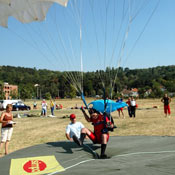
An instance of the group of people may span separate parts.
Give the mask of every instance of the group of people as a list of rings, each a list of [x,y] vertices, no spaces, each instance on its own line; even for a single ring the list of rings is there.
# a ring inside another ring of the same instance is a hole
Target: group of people
[[[71,141],[74,141],[77,145],[82,146],[85,138],[88,137],[95,144],[101,144],[101,153],[99,158],[103,159],[108,158],[105,152],[109,138],[109,131],[113,130],[114,126],[115,126],[112,119],[110,118],[112,117],[107,114],[98,112],[98,111],[92,108],[88,109],[89,114],[90,115],[88,115],[83,107],[81,108],[80,108],[87,122],[91,122],[93,124],[94,128],[94,132],[93,132],[85,127],[81,122],[77,122],[76,120],[76,116],[77,115],[73,114],[70,115],[70,119],[71,123],[67,125],[66,130],[66,138]],[[15,123],[13,122],[12,105],[8,104],[5,111],[1,113],[0,122],[2,123],[1,132],[1,141],[0,145],[1,151],[5,142],[5,154],[8,154],[8,147],[13,131],[13,126]],[[161,101],[164,105],[164,109],[165,117],[166,117],[171,114],[170,107],[171,98],[166,94],[165,94]],[[126,103],[128,104],[128,113],[130,117],[135,117],[136,104],[136,100],[132,97],[131,96]],[[45,100],[43,100],[42,103],[42,113],[46,115],[47,111],[47,104]],[[51,111],[53,112],[53,110],[51,107]],[[53,104],[50,106],[53,107]]]
[[[91,122],[93,124],[94,128],[94,132],[93,132],[85,127],[81,122],[77,122],[76,119],[76,115],[71,113],[70,118],[71,123],[66,127],[66,138],[71,141],[73,140],[77,145],[82,146],[85,138],[87,137],[95,144],[101,144],[101,153],[99,157],[99,158],[104,159],[108,158],[105,152],[109,138],[109,130],[113,129],[114,127],[114,125],[107,115],[99,112],[94,109],[93,108],[89,109],[89,115],[85,112],[84,108],[81,108],[83,114],[87,122]]]
[[[51,115],[54,116],[54,110],[57,109],[62,109],[63,108],[62,104],[57,105],[54,101],[54,100],[51,99],[50,101],[50,105]],[[41,112],[41,116],[46,117],[47,115],[48,104],[47,103],[45,99],[43,99],[41,103],[41,108],[42,108]],[[35,100],[33,104],[33,109],[37,109],[37,103]]]
[[[130,96],[126,102],[128,106],[128,114],[130,118],[134,117],[135,119],[136,115],[136,107],[137,109],[136,99],[132,96],[131,98]],[[123,111],[123,108],[120,108],[116,111],[118,111],[119,118],[121,115],[122,113],[122,117],[125,118]],[[119,103],[124,101],[123,100],[121,97],[118,97],[116,101],[117,102]]]

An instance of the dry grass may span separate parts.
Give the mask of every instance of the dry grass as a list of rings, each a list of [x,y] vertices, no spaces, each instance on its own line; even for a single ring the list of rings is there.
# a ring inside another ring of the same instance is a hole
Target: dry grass
[[[91,124],[87,123],[84,118],[80,110],[76,109],[69,109],[77,104],[79,106],[84,105],[80,99],[76,99],[72,100],[67,99],[65,100],[59,100],[55,102],[58,104],[63,104],[63,110],[55,110],[55,115],[58,117],[52,118],[48,117],[46,118],[36,117],[32,117],[16,118],[14,119],[17,123],[15,127],[9,149],[10,149],[10,153],[11,152],[30,146],[43,143],[56,141],[65,140],[65,127],[69,122],[69,118],[63,118],[63,116],[73,113],[77,114],[77,120],[82,122],[87,128],[93,129]],[[152,100],[138,100],[137,102],[139,107],[136,112],[136,118],[129,118],[127,112],[126,108],[124,111],[126,117],[125,119],[119,118],[117,112],[111,113],[118,128],[114,131],[109,134],[117,136],[136,135],[153,135],[164,136],[166,135],[171,136],[175,136],[175,109],[174,111],[175,105],[173,98],[172,100],[171,107],[172,113],[171,118],[165,118],[163,111],[163,105],[160,101],[160,99],[154,99],[156,100],[150,99]],[[39,114],[41,111],[41,101],[37,101],[39,109],[30,111],[29,114]],[[32,106],[32,101],[25,102]],[[18,112],[22,115],[29,112]],[[91,99],[87,99],[87,103],[93,100]],[[153,106],[157,106],[159,108],[153,108]],[[48,110],[48,115],[50,114],[50,110]],[[14,116],[16,113],[14,111]]]

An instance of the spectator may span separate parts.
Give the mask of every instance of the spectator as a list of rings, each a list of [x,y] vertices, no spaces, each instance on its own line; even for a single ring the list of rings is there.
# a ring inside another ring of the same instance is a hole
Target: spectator
[[[44,117],[45,116],[46,118],[47,114],[47,104],[44,98],[41,104],[42,106],[42,116]]]
[[[54,112],[55,104],[53,100],[50,100],[50,104],[51,114],[52,115],[54,116]]]
[[[135,119],[136,113],[135,115],[136,107],[136,101],[132,95],[130,103],[131,105],[131,117],[134,117]]]
[[[130,96],[126,102],[128,105],[128,113],[129,117],[132,117],[131,112],[131,99]]]
[[[33,104],[33,109],[37,109],[37,102],[35,100]]]
[[[124,119],[125,117],[123,112],[123,108],[121,108],[117,109],[117,110],[120,118],[120,114],[121,112]],[[116,102],[121,103],[123,102],[123,99],[119,97],[118,97],[116,101]]]
[[[6,107],[6,111],[1,114],[0,122],[2,123],[1,134],[1,142],[0,147],[2,151],[3,147],[3,146],[5,142],[5,155],[9,154],[8,153],[8,148],[9,144],[13,131],[13,114],[11,113],[12,109],[12,105],[10,104],[9,103]]]
[[[169,95],[165,94],[164,95],[164,96],[161,100],[161,101],[164,105],[164,110],[165,116],[166,118],[168,114],[170,118],[171,111],[170,110],[170,106],[171,98],[167,96]]]

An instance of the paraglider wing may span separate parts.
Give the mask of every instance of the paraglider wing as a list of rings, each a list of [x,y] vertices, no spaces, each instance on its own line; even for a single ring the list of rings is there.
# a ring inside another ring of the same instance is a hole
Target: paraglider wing
[[[112,100],[107,99],[105,103],[106,103],[106,112],[109,113],[113,112],[120,108],[125,107],[128,105],[124,102],[116,102]],[[95,109],[100,112],[104,113],[105,111],[105,109],[104,100],[102,99],[98,100],[96,100],[91,102],[91,103],[88,104],[88,106],[92,104],[94,109]]]
[[[18,20],[23,23],[27,23],[35,21],[41,21],[45,19],[47,12],[50,6],[55,2],[60,4],[61,5],[66,6],[68,1],[69,0],[11,0],[9,3],[9,0],[0,0],[0,25],[4,27],[7,27],[8,19],[9,16],[13,16],[14,17]]]

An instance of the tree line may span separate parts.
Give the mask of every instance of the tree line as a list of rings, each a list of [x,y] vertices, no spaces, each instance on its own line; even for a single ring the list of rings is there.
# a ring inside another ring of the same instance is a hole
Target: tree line
[[[106,93],[109,93],[110,89],[110,81],[111,79],[115,80],[113,91],[113,99],[120,95],[123,89],[128,89],[137,88],[139,92],[139,98],[160,98],[164,93],[168,93],[174,96],[175,88],[175,79],[174,81],[175,73],[175,65],[170,66],[159,66],[151,68],[139,69],[134,69],[124,68],[120,67],[116,69],[107,67],[105,71],[99,70],[92,72],[83,72],[83,87],[85,96],[103,95],[104,91],[102,84],[106,84]],[[18,85],[18,96],[15,98],[15,94],[11,94],[13,98],[29,99],[34,98],[47,98],[45,99],[54,98],[64,98],[68,97],[72,98],[81,95],[76,92],[74,87],[69,83],[65,77],[67,76],[67,72],[54,71],[50,70],[42,69],[30,68],[7,66],[0,66],[0,82],[1,90],[3,87],[3,83],[6,82],[13,85]],[[147,96],[145,96],[145,92],[151,89],[151,93]],[[0,97],[2,99],[4,96],[2,89]],[[79,72],[72,72],[73,75],[75,75]]]

